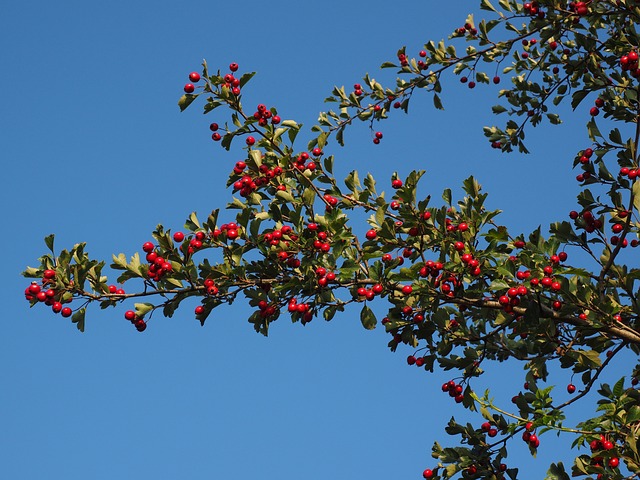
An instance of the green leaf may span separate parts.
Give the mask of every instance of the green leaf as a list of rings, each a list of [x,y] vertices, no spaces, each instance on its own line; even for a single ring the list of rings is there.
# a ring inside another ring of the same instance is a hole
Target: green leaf
[[[447,205],[451,205],[452,200],[452,196],[451,189],[448,188],[443,191],[442,198],[446,203]]]
[[[571,480],[569,475],[566,472],[563,463],[559,462],[558,464],[551,464],[546,476],[545,475],[545,480]]]
[[[181,111],[183,111],[196,99],[198,95],[190,94],[185,94],[178,100],[178,105]]]
[[[362,325],[366,329],[370,330],[374,329],[377,323],[376,317],[371,309],[366,305],[364,305],[361,311],[360,317]]]
[[[628,411],[626,415],[625,422],[626,425],[629,425],[635,422],[640,421],[640,406],[637,405],[633,405]]]
[[[434,94],[433,99],[434,107],[439,110],[444,110],[444,108],[440,98],[437,94]]]
[[[588,133],[590,139],[595,142],[599,138],[603,138],[601,133],[598,128],[594,118],[591,118],[587,125],[587,129]]]
[[[153,310],[154,306],[153,304],[149,303],[135,303],[134,306],[135,311],[137,316],[142,317],[143,317],[149,312]]]
[[[243,74],[240,79],[240,88],[241,88],[257,73],[255,72],[248,72],[244,74]]]
[[[85,322],[85,315],[86,309],[82,308],[80,309],[74,313],[71,319],[73,323],[75,323],[77,328],[80,332],[84,332]]]
[[[44,238],[45,243],[48,249],[53,253],[55,253],[54,250],[54,240],[55,236],[54,234],[50,234]]]

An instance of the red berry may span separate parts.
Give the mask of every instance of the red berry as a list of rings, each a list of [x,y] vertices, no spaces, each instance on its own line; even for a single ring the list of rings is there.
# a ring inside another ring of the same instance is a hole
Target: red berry
[[[191,82],[195,83],[199,82],[201,77],[200,77],[199,73],[195,72],[191,72],[189,75],[189,80],[190,78]]]
[[[186,85],[185,83],[184,89],[185,93],[189,94],[194,92],[195,88],[195,86],[191,83],[187,83]]]
[[[238,70],[239,66],[237,63],[232,63],[229,65],[229,69],[233,72],[236,72]]]
[[[599,114],[599,109],[596,107],[592,107],[590,110],[590,115],[595,117],[596,116]]]
[[[571,384],[570,384],[568,385],[567,386],[567,391],[570,395],[571,394],[575,393],[576,389],[575,385]]]
[[[61,315],[64,317],[69,317],[72,315],[72,311],[71,308],[67,307],[63,307],[61,311]]]
[[[430,469],[425,469],[423,472],[423,478],[425,479],[429,479],[433,477],[433,471]]]
[[[246,139],[246,144],[249,146],[251,146],[255,144],[255,138],[252,136],[248,136]]]
[[[184,233],[182,232],[175,232],[173,236],[174,241],[179,242],[179,243],[183,241],[185,237]]]
[[[43,272],[43,278],[46,279],[50,279],[54,278],[56,273],[54,270],[48,269]]]
[[[411,285],[404,285],[402,288],[402,290],[403,294],[407,295],[411,294],[413,290]]]
[[[203,306],[201,305],[199,305],[195,307],[195,313],[196,315],[200,315],[205,312],[203,311],[205,310]]]
[[[371,229],[366,232],[366,237],[368,240],[372,240],[376,238],[377,236],[377,232],[375,229]]]
[[[147,242],[143,244],[142,249],[144,252],[149,253],[153,251],[155,247],[153,243],[151,242]]]

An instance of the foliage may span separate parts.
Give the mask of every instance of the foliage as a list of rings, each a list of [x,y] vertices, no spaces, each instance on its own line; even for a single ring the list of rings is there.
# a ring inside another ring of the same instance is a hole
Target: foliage
[[[387,88],[367,75],[351,90],[337,86],[327,100],[334,108],[320,114],[309,141],[302,144],[298,122],[280,119],[276,108],[259,104],[254,113],[244,108],[241,94],[254,73],[238,74],[234,63],[227,73],[211,72],[204,62],[202,76],[193,73],[178,106],[183,110],[196,101],[203,104],[205,114],[224,107],[231,115],[225,125],[211,124],[212,138],[228,151],[233,141],[246,143],[246,158],[235,165],[226,184],[236,195],[224,210],[236,213],[233,222],[221,223],[216,209],[204,220],[191,213],[185,224],[186,233],[169,231],[159,224],[140,256],[113,255],[112,268],[119,271],[118,284],[137,279],[144,287],[132,294],[110,283],[103,273],[105,263],[90,259],[81,244],[55,254],[52,235],[45,240],[51,252],[40,258],[40,264],[23,272],[35,281],[24,292],[31,305],[46,304],[84,329],[86,307],[95,302],[105,309],[136,298],[156,300],[138,303],[124,315],[142,332],[158,309],[169,318],[187,297],[202,299],[194,314],[203,325],[213,309],[243,296],[255,310],[248,320],[264,335],[282,314],[303,325],[318,317],[330,320],[350,305],[360,304],[363,328],[376,328],[380,301],[386,301],[389,309],[380,322],[391,335],[390,349],[406,343],[416,350],[406,361],[432,372],[436,367],[457,372],[457,377],[441,386],[454,402],[484,417],[481,427],[450,421],[446,433],[460,437],[458,447],[433,446],[434,465],[423,473],[424,478],[517,478],[517,468],[507,468],[503,462],[510,440],[521,436],[534,455],[546,430],[572,433],[574,447],[589,445],[590,452],[576,456],[570,475],[615,479],[639,477],[640,392],[636,388],[640,365],[630,365],[613,387],[597,381],[612,359],[623,351],[637,357],[640,345],[639,268],[622,263],[621,251],[638,246],[640,191],[637,145],[640,137],[638,91],[639,4],[633,0],[576,2],[553,0],[529,2],[481,0],[488,19],[476,23],[472,15],[444,41],[427,43],[415,58],[400,48],[396,60],[381,66],[398,70],[397,84]],[[380,192],[371,173],[362,179],[355,170],[341,183],[333,175],[334,156],[323,153],[330,140],[343,145],[345,130],[357,120],[369,123],[374,144],[384,139],[373,127],[397,109],[407,111],[413,95],[423,91],[432,96],[435,108],[444,108],[440,96],[444,85],[456,76],[471,89],[479,83],[508,83],[486,72],[499,66],[511,82],[501,90],[494,113],[508,116],[503,126],[484,127],[485,134],[492,148],[526,153],[525,130],[544,122],[561,123],[557,106],[567,101],[577,113],[585,112],[589,145],[577,151],[574,163],[581,188],[576,209],[567,220],[550,223],[548,238],[538,229],[527,236],[513,236],[484,205],[486,195],[472,176],[464,182],[465,197],[454,203],[450,189],[443,193],[441,203],[416,197],[422,171],[411,172],[405,179],[393,174],[390,199]],[[489,394],[473,391],[473,381],[493,362],[521,362],[526,370],[525,389],[513,399],[512,413],[494,404]],[[596,415],[572,428],[564,427],[565,410],[595,388],[600,396]],[[545,381],[553,366],[573,371],[579,385],[568,387],[571,399],[560,404]],[[586,251],[595,269],[568,264],[568,249]],[[570,477],[562,463],[551,465],[546,478],[563,479]],[[368,216],[366,229],[362,226],[360,211]]]

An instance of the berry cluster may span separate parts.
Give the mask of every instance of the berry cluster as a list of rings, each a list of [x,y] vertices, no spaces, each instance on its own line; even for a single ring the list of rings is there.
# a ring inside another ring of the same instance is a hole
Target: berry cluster
[[[318,278],[317,282],[320,287],[326,287],[328,284],[336,281],[336,276],[335,272],[331,271],[327,271],[327,269],[323,267],[318,267],[315,272]]]
[[[323,253],[327,253],[331,250],[331,245],[328,239],[328,233],[325,231],[320,231],[318,225],[315,223],[311,223],[306,226],[308,230],[315,233],[316,238],[313,242],[313,247],[317,250]],[[333,199],[338,200],[334,197],[330,197]],[[327,197],[325,194],[325,199]]]
[[[593,117],[598,116],[600,112],[600,108],[602,108],[605,104],[603,99],[601,98],[596,98],[594,102],[594,106],[590,109],[590,115]]]
[[[457,28],[454,32],[454,36],[462,36],[467,35],[472,36],[476,36],[478,32],[476,28],[474,27],[469,23],[465,23],[464,26]]]
[[[195,85],[194,84],[199,82],[201,78],[200,76],[201,75],[196,72],[190,72],[189,77],[190,83],[185,84],[184,88],[184,92],[188,94],[189,94],[193,93],[195,89]]]
[[[540,18],[544,18],[545,15],[543,11],[540,9],[539,2],[535,1],[534,2],[526,3],[523,4],[523,8],[526,13],[531,16],[536,16]]]
[[[54,313],[59,313],[64,317],[69,317],[73,313],[71,307],[64,307],[63,303],[71,302],[71,298],[66,299],[56,290],[52,288],[56,274],[55,270],[48,269],[43,271],[41,283],[34,281],[24,290],[25,299],[30,302],[38,302],[50,307]]]
[[[413,355],[409,355],[407,358],[407,364],[411,366],[415,365],[415,366],[419,367],[423,366],[425,362],[424,357],[417,357]]]
[[[318,166],[314,160],[312,160],[306,163],[310,159],[310,155],[306,152],[301,152],[296,158],[293,162],[293,167],[299,171],[303,171],[307,170],[311,172],[315,171]],[[317,147],[313,149],[312,153],[315,157],[319,157],[323,154],[322,150]]]
[[[578,228],[583,228],[587,233],[591,233],[602,228],[603,224],[601,219],[595,217],[591,211],[588,210],[581,213],[580,215],[577,211],[570,211],[569,216],[572,220],[576,220],[576,224]],[[581,220],[578,219],[581,217]]]
[[[229,222],[231,223],[221,225],[220,228],[215,228],[211,235],[213,239],[218,240],[222,240],[226,239],[234,241],[240,236],[241,231],[239,226],[234,222]],[[199,233],[204,233],[202,232],[196,232],[196,238]]]
[[[639,175],[640,177],[640,169],[631,169],[627,167],[622,167],[620,170],[620,176],[627,177],[631,180],[634,181]]]
[[[631,75],[635,78],[640,77],[640,70],[638,67],[638,63],[639,57],[636,51],[632,50],[626,54],[621,57],[619,61],[622,71],[629,71]]]
[[[147,324],[144,319],[140,317],[132,310],[127,310],[124,314],[125,319],[131,322],[140,333],[146,330]]]
[[[146,254],[146,259],[148,263],[147,276],[149,280],[158,281],[162,279],[162,277],[168,273],[172,272],[173,267],[170,261],[161,256],[152,242],[147,242],[143,244],[142,249]]]
[[[258,120],[258,124],[263,127],[267,125],[270,119],[272,125],[278,125],[281,121],[281,117],[274,113],[276,109],[269,109],[263,104],[259,104],[253,116],[254,119]]]
[[[498,434],[498,430],[489,422],[484,422],[481,426],[481,430],[486,433],[489,437],[493,438],[494,437]]]
[[[463,389],[463,385],[459,384],[452,380],[451,380],[443,384],[441,388],[443,392],[448,393],[450,397],[454,399],[456,403],[460,403],[464,400]]]
[[[380,283],[373,285],[373,288],[359,287],[356,291],[357,295],[361,298],[365,298],[366,300],[370,301],[374,299],[376,295],[380,295],[384,291],[384,287]],[[403,287],[403,293],[405,287],[412,288],[409,286]]]
[[[571,1],[568,6],[570,11],[574,12],[577,16],[581,17],[586,15],[589,13],[588,4],[589,2],[579,1],[577,2]]]
[[[239,67],[237,63],[232,63],[229,65],[229,69],[232,72],[227,74],[223,77],[224,82],[225,82],[222,86],[222,88],[230,89],[234,95],[239,96],[241,92],[240,87],[240,80],[235,77],[233,73],[237,71]]]
[[[294,297],[289,300],[287,308],[290,313],[293,314],[297,313],[297,314],[301,315],[301,320],[303,325],[309,322],[313,319],[313,314],[310,308],[310,305],[306,303],[297,303],[297,299]]]
[[[609,440],[604,435],[600,435],[600,438],[592,440],[589,445],[592,454],[598,453],[591,460],[592,465],[600,467],[604,467],[606,458],[608,467],[613,469],[618,468],[620,462],[619,457],[612,453],[615,448],[615,444]],[[598,478],[603,478],[599,473]]]
[[[233,174],[241,177],[233,183],[233,190],[238,192],[242,197],[246,197],[263,185],[267,185],[276,177],[282,175],[283,171],[281,167],[279,166],[272,168],[265,164],[260,165],[258,169],[259,174],[253,177],[249,174],[245,174],[246,163],[243,161],[238,161],[233,170]]]
[[[525,431],[522,435],[522,440],[526,443],[533,449],[537,449],[540,445],[540,441],[538,437],[535,433],[534,427],[532,422],[528,422],[525,427]]]

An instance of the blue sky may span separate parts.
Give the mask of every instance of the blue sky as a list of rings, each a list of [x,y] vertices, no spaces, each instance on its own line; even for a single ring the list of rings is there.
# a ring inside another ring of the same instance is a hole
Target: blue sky
[[[137,333],[122,316],[125,309],[89,309],[86,333],[80,334],[71,323],[41,307],[29,310],[22,293],[28,282],[18,274],[46,251],[41,238],[55,231],[58,249],[84,240],[91,256],[109,260],[112,253],[136,253],[158,222],[177,230],[191,211],[205,215],[231,198],[223,176],[243,154],[238,150],[227,153],[210,141],[209,119],[195,107],[180,115],[176,104],[188,75],[205,57],[213,70],[237,61],[243,71],[258,71],[243,100],[277,106],[281,116],[312,126],[334,84],[352,86],[368,71],[377,78],[393,77],[376,69],[404,44],[414,55],[426,40],[446,37],[477,5],[470,1],[428,2],[256,2],[46,2],[37,0],[5,4],[0,27],[3,105],[0,114],[0,149],[4,171],[0,199],[5,234],[0,237],[4,254],[1,281],[4,326],[0,344],[0,477],[21,479],[206,478],[307,478],[419,478],[423,469],[435,465],[429,454],[434,439],[448,440],[441,429],[452,414],[462,414],[439,389],[447,374],[428,375],[405,364],[408,348],[390,354],[384,330],[363,331],[355,310],[328,323],[316,320],[304,328],[281,318],[267,339],[255,334],[246,320],[249,310],[239,303],[211,316],[203,329],[193,317],[193,305],[186,305],[171,319],[156,318],[144,334]],[[434,111],[429,96],[415,97],[409,117],[399,114],[382,126],[385,140],[375,147],[364,125],[347,132],[345,148],[329,146],[341,170],[370,171],[383,182],[394,169],[405,175],[412,169],[427,169],[425,187],[436,199],[447,186],[459,194],[461,180],[474,173],[490,194],[490,207],[504,209],[503,222],[517,233],[564,217],[574,207],[578,188],[570,168],[574,153],[587,141],[580,118],[560,127],[530,133],[532,156],[503,156],[488,147],[480,127],[493,122],[489,108],[497,88],[486,86],[471,92],[454,82],[443,96],[446,112]],[[526,450],[517,445],[509,461],[542,472],[558,450],[549,434],[542,439],[541,462],[532,463]],[[517,365],[485,380],[508,398],[520,387],[522,372]]]

